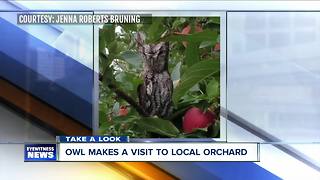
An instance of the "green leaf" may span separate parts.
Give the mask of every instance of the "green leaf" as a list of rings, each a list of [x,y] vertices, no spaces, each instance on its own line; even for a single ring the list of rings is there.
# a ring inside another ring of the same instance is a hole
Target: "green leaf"
[[[177,104],[181,97],[191,88],[196,84],[213,74],[219,71],[220,69],[219,61],[205,60],[201,61],[200,61],[187,69],[183,75],[180,82],[176,88],[174,89],[173,98],[174,103]]]
[[[220,121],[216,121],[212,128],[213,128],[211,135],[211,137],[215,137],[218,138],[219,137],[220,129]]]
[[[100,108],[99,113],[99,119],[100,125],[108,124],[106,123],[107,121],[107,114],[105,109]]]
[[[184,17],[180,17],[182,18],[177,18],[173,23],[172,28],[177,28],[186,22],[186,18]]]
[[[136,68],[138,68],[142,66],[142,59],[140,55],[136,52],[132,51],[125,51],[120,54],[120,57],[127,62],[132,65]]]
[[[127,31],[127,33],[131,31],[136,31],[137,29],[137,25],[135,24],[121,24],[121,26],[126,33]]]
[[[138,76],[138,75],[134,73],[125,72],[121,72],[117,74],[115,78],[117,82],[119,87],[127,92],[132,98],[136,98],[137,94],[137,89],[138,85],[142,83],[142,81]]]
[[[216,41],[218,34],[216,31],[208,30],[204,30],[204,31],[192,34],[190,38],[190,41],[193,42],[197,42],[201,43],[203,41]]]
[[[111,82],[114,82],[115,81],[115,77],[114,76],[111,68],[109,67],[107,67],[103,73],[103,84],[106,85]]]
[[[104,40],[108,43],[109,43],[115,40],[115,25],[111,24],[105,24],[103,27],[102,32],[103,32],[102,36]]]
[[[99,55],[99,64],[100,72],[103,73],[103,72],[107,67],[108,66],[109,66],[111,62],[104,53],[100,52]]]
[[[209,19],[208,23],[212,23],[220,25],[220,17],[213,17]]]
[[[208,84],[206,89],[206,93],[209,99],[213,99],[215,97],[219,96],[220,92],[219,83],[216,79],[212,79]]]
[[[146,131],[151,132],[170,137],[175,137],[179,134],[179,130],[169,121],[158,118],[145,117],[147,118],[142,118],[142,119],[138,121],[139,125],[140,125],[145,128]]]
[[[149,42],[153,42],[158,40],[163,32],[164,31],[163,22],[164,18],[162,17],[158,17],[156,18],[152,18],[152,23],[148,29],[147,36],[147,37],[149,41]]]
[[[106,54],[105,50],[106,46],[105,39],[105,34],[102,29],[99,29],[99,53],[101,53]]]
[[[137,119],[137,117],[133,115],[128,116],[130,115],[126,116],[115,116],[114,115],[113,120],[115,124],[118,123],[122,124],[120,123],[126,123],[135,122]]]
[[[119,52],[118,48],[118,44],[117,41],[112,41],[111,43],[107,43],[107,47],[109,52],[109,56],[112,55],[114,55],[118,53]]]
[[[178,105],[180,106],[187,105],[187,106],[193,104],[199,103],[200,101],[204,99],[203,95],[197,95],[199,96],[194,95],[190,95],[190,93],[188,93],[184,95],[181,99],[181,100]]]
[[[207,138],[207,134],[206,136],[208,129],[209,128],[195,128],[197,129],[193,129],[193,132],[185,134],[184,135],[185,138]]]
[[[186,55],[185,64],[189,67],[198,62],[199,60],[199,43],[197,43],[189,42],[187,47],[186,50]]]
[[[196,43],[201,43],[203,41],[212,41],[216,42],[217,36],[218,36],[218,32],[217,31],[207,30],[203,30],[205,31],[195,33],[193,34],[187,35],[183,35],[179,34],[179,35],[176,34],[168,36],[166,39],[170,41],[176,41],[180,42],[185,41]]]
[[[213,47],[214,46],[216,42],[212,41],[204,41],[200,44],[199,48]]]
[[[108,115],[106,111],[107,110],[104,104],[102,103],[103,104],[99,104],[99,122],[100,132],[101,134],[105,134],[107,130],[108,127],[112,125],[112,121],[111,123],[108,119]]]
[[[120,106],[119,102],[116,102],[113,107],[113,111],[112,109],[114,115],[118,115],[120,107]]]

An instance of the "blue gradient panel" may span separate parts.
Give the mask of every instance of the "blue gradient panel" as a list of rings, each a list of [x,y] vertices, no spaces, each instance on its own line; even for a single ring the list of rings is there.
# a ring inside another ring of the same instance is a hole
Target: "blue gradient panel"
[[[45,102],[71,117],[77,120],[88,127],[92,127],[92,100],[93,78],[93,71],[85,66],[76,61],[24,31],[4,20],[0,17],[0,60],[1,64],[0,69],[0,76]]]
[[[57,159],[57,149],[56,144],[26,144],[24,148],[24,161],[56,161]]]
[[[153,162],[158,166],[176,176],[181,179],[216,179],[233,180],[242,179],[249,180],[253,179],[266,180],[276,180],[281,179],[275,175],[263,168],[254,163],[250,162]]]

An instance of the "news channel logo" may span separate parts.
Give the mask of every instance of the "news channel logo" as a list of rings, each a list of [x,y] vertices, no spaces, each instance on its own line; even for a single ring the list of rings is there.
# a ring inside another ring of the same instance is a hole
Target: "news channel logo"
[[[25,144],[24,153],[24,161],[56,161],[57,159],[57,148],[56,144]]]

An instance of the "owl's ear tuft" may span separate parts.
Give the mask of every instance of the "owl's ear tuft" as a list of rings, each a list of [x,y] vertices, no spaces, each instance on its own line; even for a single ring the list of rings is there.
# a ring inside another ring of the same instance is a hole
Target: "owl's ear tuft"
[[[161,49],[167,51],[169,48],[169,42],[161,42],[157,44],[154,46],[154,48],[157,52],[158,51]]]
[[[138,32],[135,34],[135,38],[137,45],[137,49],[138,47],[139,52],[143,52],[143,48],[146,37],[144,33],[142,32]]]

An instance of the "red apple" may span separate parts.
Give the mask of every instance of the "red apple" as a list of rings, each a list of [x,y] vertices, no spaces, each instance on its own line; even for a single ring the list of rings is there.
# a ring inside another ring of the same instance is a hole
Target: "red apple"
[[[183,129],[185,133],[191,133],[194,129],[201,128],[205,128],[214,123],[216,118],[216,117],[215,113],[212,112],[208,110],[209,111],[204,112],[200,109],[195,107],[191,107],[185,114],[183,120]]]
[[[127,106],[121,106],[119,110],[119,116],[125,116],[129,113],[128,112]]]
[[[220,51],[220,43],[219,42],[215,44],[214,51],[216,51],[216,52]]]

